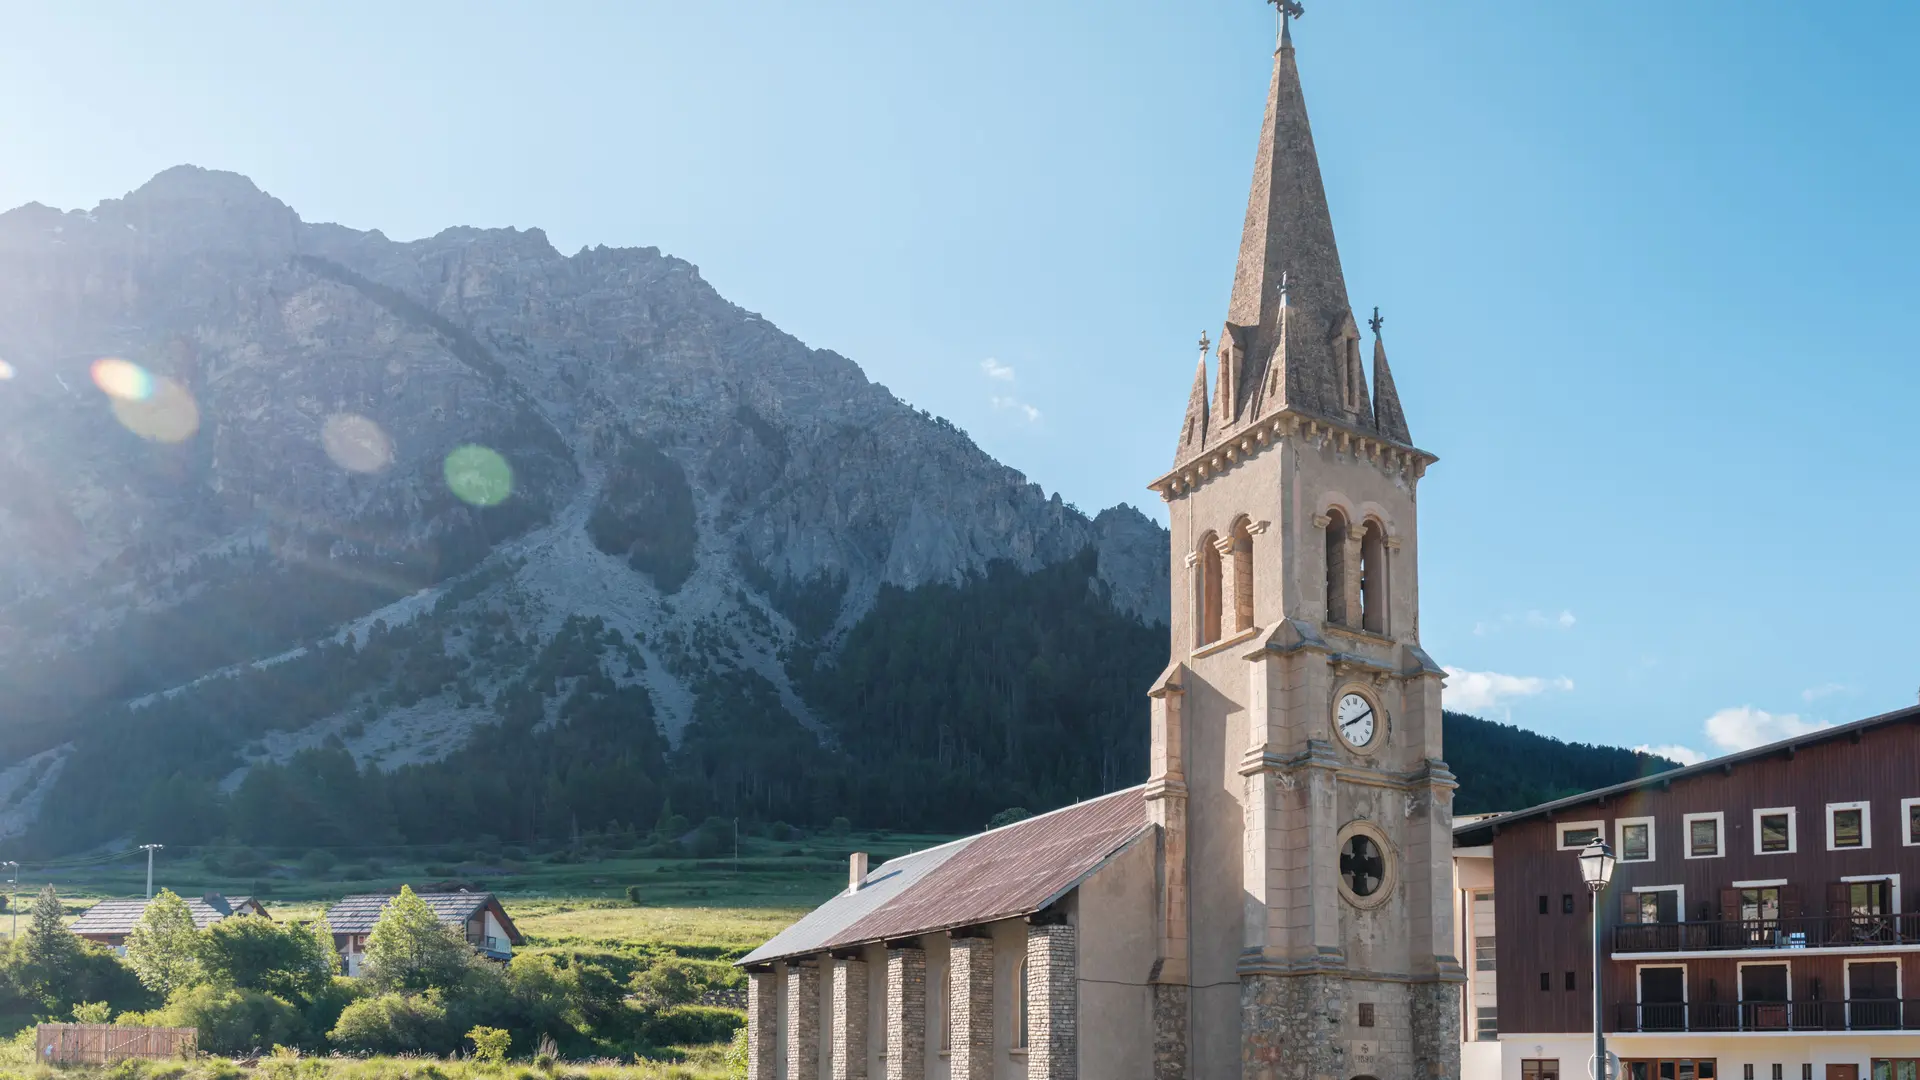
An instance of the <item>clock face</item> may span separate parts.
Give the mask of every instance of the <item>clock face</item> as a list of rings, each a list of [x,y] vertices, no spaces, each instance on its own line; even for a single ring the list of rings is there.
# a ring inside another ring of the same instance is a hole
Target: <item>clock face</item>
[[[1340,736],[1346,743],[1355,748],[1365,747],[1374,741],[1379,721],[1375,708],[1366,698],[1356,693],[1348,693],[1339,700],[1336,711],[1335,726]]]

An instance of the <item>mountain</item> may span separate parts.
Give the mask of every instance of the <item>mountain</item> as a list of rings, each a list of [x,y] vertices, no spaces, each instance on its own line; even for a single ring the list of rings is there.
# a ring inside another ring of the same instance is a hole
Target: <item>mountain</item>
[[[773,741],[834,745],[834,731],[799,691],[887,593],[1065,568],[1104,620],[1142,632],[1166,619],[1167,534],[1129,506],[1089,518],[992,459],[951,423],[905,404],[838,354],[809,347],[719,296],[692,265],[649,248],[556,252],[540,231],[455,229],[411,243],[302,218],[242,176],[181,166],[85,213],[29,205],[0,215],[0,479],[0,757],[0,833],[38,829],[65,847],[131,834],[168,804],[219,804],[260,767],[329,747],[386,770],[443,761],[520,702],[543,733],[589,697],[665,755],[721,696],[750,692]],[[584,634],[596,659],[543,675],[540,665]],[[89,810],[75,772],[114,790],[113,805]]]
[[[723,816],[822,825],[837,817],[931,830],[971,830],[1003,808],[1048,808],[1130,784],[1146,773],[1144,692],[1166,660],[1169,536],[1131,506],[1087,517],[987,455],[951,423],[905,404],[837,353],[810,348],[718,295],[692,265],[650,249],[554,250],[540,231],[453,229],[414,243],[305,220],[241,176],[181,166],[85,213],[31,205],[0,214],[0,667],[0,842],[32,858],[132,839],[295,846],[541,839]],[[1671,763],[1547,740],[1450,714],[1449,744],[1466,806],[1506,806]]]

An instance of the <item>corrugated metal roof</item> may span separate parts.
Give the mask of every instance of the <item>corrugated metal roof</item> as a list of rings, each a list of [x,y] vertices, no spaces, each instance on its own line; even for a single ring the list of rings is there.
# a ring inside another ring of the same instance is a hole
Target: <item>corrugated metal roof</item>
[[[145,912],[152,900],[144,898],[134,899],[109,899],[100,901],[86,911],[70,926],[74,934],[101,936],[129,934]],[[230,912],[220,910],[200,897],[184,900],[198,929],[202,929],[228,916]]]
[[[869,870],[859,891],[844,891],[812,911],[739,961],[742,965],[766,962],[783,957],[818,952],[852,925],[877,910],[957,855],[976,838],[970,837],[933,848],[897,857]]]
[[[974,836],[964,850],[906,890],[903,895],[829,941],[828,947],[914,935],[1029,914],[1050,905],[1148,829],[1143,785]]]
[[[384,910],[395,898],[396,894],[364,894],[346,897],[328,909],[326,917],[330,930],[337,934],[361,934],[370,932]],[[422,893],[417,895],[436,915],[442,923],[464,928],[465,922],[494,899],[490,893],[455,892],[451,893]]]
[[[868,876],[867,888],[835,897],[741,960],[743,965],[950,929],[1029,914],[1044,909],[1079,883],[1148,829],[1143,785],[885,863]],[[881,876],[897,868],[898,876],[884,882]]]

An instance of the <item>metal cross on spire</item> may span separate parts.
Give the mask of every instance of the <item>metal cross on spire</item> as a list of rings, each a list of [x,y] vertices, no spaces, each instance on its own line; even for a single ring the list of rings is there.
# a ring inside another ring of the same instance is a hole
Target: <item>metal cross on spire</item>
[[[1281,307],[1284,309],[1289,306],[1289,295],[1288,276],[1287,272],[1283,270],[1278,287],[1279,291]]]
[[[1199,351],[1203,356],[1208,352],[1211,343],[1208,334],[1203,330],[1198,342]]]
[[[1373,310],[1373,314],[1368,324],[1376,337],[1380,335],[1381,329],[1385,320],[1381,317],[1379,307],[1375,306]]]
[[[1301,18],[1304,14],[1304,6],[1296,0],[1267,0],[1267,2],[1274,5],[1276,9],[1276,33],[1284,40],[1289,37],[1288,26],[1288,20]]]

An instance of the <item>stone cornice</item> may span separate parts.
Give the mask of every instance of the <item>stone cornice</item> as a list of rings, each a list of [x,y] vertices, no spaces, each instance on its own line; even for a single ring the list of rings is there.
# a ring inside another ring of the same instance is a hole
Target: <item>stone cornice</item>
[[[1202,449],[1147,486],[1167,501],[1203,486],[1212,476],[1223,473],[1241,461],[1257,456],[1290,436],[1331,439],[1337,450],[1372,459],[1390,472],[1403,473],[1416,482],[1438,458],[1425,451],[1327,419],[1284,409],[1221,438],[1218,443]]]

